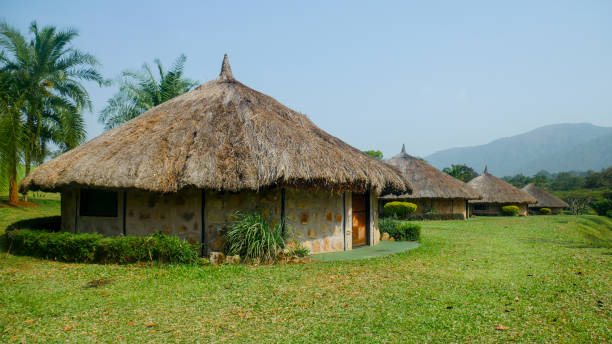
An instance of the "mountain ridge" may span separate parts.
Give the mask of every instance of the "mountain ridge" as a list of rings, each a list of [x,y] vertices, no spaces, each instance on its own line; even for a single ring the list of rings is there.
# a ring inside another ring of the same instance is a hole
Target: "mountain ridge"
[[[440,169],[455,164],[465,164],[479,171],[483,170],[487,164],[491,173],[499,176],[514,175],[520,173],[527,175],[532,175],[543,169],[552,173],[571,170],[584,171],[591,169],[596,170],[612,165],[612,127],[595,126],[589,123],[562,123],[539,127],[527,132],[512,136],[496,139],[486,144],[466,147],[456,147],[436,152],[424,158],[431,164]]]

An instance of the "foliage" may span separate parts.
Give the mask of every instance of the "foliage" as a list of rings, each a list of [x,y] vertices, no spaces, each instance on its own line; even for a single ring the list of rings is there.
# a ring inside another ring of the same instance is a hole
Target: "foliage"
[[[410,215],[417,210],[417,205],[413,203],[408,202],[392,201],[394,202],[389,202],[385,204],[383,208],[385,213],[393,216],[400,217],[405,217]]]
[[[105,83],[98,71],[99,64],[96,58],[71,46],[72,41],[79,35],[75,29],[59,31],[54,26],[46,26],[40,29],[33,21],[29,28],[32,38],[29,42],[18,30],[5,23],[0,23],[0,74],[10,75],[13,81],[13,87],[19,90],[19,96],[10,96],[9,122],[16,134],[9,136],[1,135],[0,140],[5,141],[17,140],[18,151],[16,156],[13,147],[9,162],[3,161],[3,168],[7,164],[16,165],[22,157],[27,175],[32,163],[42,163],[48,152],[48,145],[51,141],[65,151],[75,147],[85,139],[85,128],[82,113],[83,109],[91,109],[91,103],[88,92],[80,82],[87,81],[94,81],[101,85]],[[3,123],[4,130],[8,123]]]
[[[610,218],[612,218],[612,210],[608,210],[606,213],[606,216]]]
[[[548,215],[552,213],[550,212],[552,212],[550,208],[540,208],[539,211],[542,215]]]
[[[451,165],[451,167],[445,167],[442,171],[450,175],[455,178],[467,183],[478,176],[478,173],[472,168],[464,164],[460,164],[456,165]]]
[[[245,260],[254,260],[258,259],[263,262],[270,262],[275,261],[278,252],[285,248],[286,234],[281,223],[273,224],[260,214],[251,214],[235,213],[236,220],[229,225],[225,233],[225,251],[227,255],[238,255]]]
[[[514,205],[509,205],[507,206],[503,206],[501,209],[504,214],[508,216],[517,216],[519,213],[519,207]]]
[[[612,210],[612,200],[605,199],[594,202],[593,201],[590,205],[591,208],[596,211],[597,214],[601,216],[605,216],[606,215],[608,211]]]
[[[367,155],[371,155],[370,156],[379,160],[382,160],[383,158],[383,153],[379,150],[368,150],[363,152],[367,154]]]
[[[380,218],[379,221],[379,229],[381,233],[387,233],[396,240],[401,241],[418,241],[420,238],[421,226],[410,222],[398,220],[393,218]]]
[[[199,245],[193,245],[177,237],[158,233],[148,236],[103,237],[99,234],[78,234],[63,232],[55,233],[38,230],[20,229],[5,232],[9,249],[11,253],[67,262],[92,263],[117,263],[121,264],[148,261],[189,264],[198,262],[198,255]]]
[[[150,65],[145,62],[139,71],[123,71],[118,81],[120,89],[114,96],[107,101],[107,106],[99,113],[99,121],[104,124],[107,130],[113,128],[138,116],[144,112],[192,89],[198,83],[183,76],[184,66],[186,59],[186,55],[180,55],[171,67],[169,71],[165,71],[161,62],[158,58],[154,60],[155,68],[158,74],[157,79]]]
[[[569,171],[552,174],[546,171],[541,171],[532,177],[526,176],[519,174],[512,176],[508,176],[501,178],[509,183],[519,188],[521,188],[530,183],[532,183],[548,191],[570,191],[582,189],[608,189],[612,188],[612,166],[598,172],[590,171],[583,173]]]
[[[436,214],[436,209],[433,207],[428,207],[423,210],[423,214],[430,215]]]
[[[25,229],[40,230],[44,230],[54,232],[59,232],[61,228],[61,216],[56,216],[37,217],[31,219],[27,219],[15,222],[7,226],[7,230]]]

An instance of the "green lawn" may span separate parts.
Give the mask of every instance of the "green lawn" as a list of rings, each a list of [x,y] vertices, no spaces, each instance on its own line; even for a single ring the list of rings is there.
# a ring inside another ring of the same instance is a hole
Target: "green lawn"
[[[375,259],[265,267],[235,266],[206,267],[143,265],[111,266],[70,264],[0,254],[0,342],[308,342],[524,342],[612,342],[612,220],[593,216],[539,216],[523,218],[480,218],[468,221],[424,222],[421,247],[398,254]],[[0,233],[8,223],[18,219],[55,214],[59,211],[59,201],[45,201],[40,208],[20,209],[0,208]],[[87,287],[89,280],[110,279],[109,284],[93,288]],[[507,330],[495,330],[498,325],[506,326]]]

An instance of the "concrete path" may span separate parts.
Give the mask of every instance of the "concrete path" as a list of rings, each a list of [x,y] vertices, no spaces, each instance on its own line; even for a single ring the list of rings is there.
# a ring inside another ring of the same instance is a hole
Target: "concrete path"
[[[346,251],[327,253],[315,254],[311,255],[312,261],[333,261],[354,260],[386,256],[397,253],[416,248],[419,246],[419,242],[405,241],[399,241],[395,242],[387,241],[381,241],[377,246],[366,246]]]

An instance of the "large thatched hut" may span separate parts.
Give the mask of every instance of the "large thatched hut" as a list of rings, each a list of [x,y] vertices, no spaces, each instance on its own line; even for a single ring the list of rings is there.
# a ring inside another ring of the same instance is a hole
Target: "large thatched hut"
[[[205,251],[222,249],[222,230],[235,212],[261,212],[273,221],[284,221],[288,230],[314,253],[347,250],[360,245],[375,245],[379,239],[377,220],[377,197],[382,192],[408,192],[410,185],[401,174],[391,167],[370,157],[317,127],[305,115],[295,112],[272,98],[247,87],[235,79],[225,55],[219,77],[158,106],[70,151],[38,167],[22,183],[22,189],[61,192],[62,230],[73,232],[98,232],[107,235],[144,235],[159,231],[179,236],[193,242],[202,242]]]
[[[544,190],[531,183],[522,188],[522,190],[528,193],[532,196],[537,199],[537,203],[529,205],[529,211],[533,213],[537,213],[543,208],[549,208],[553,214],[558,214],[563,208],[570,207],[567,203]]]
[[[538,201],[529,194],[498,178],[490,174],[487,167],[485,167],[484,173],[468,182],[468,185],[481,194],[482,198],[479,200],[470,200],[470,214],[479,215],[503,215],[501,208],[508,205],[516,205],[519,209],[519,215],[524,216],[528,215],[528,204],[534,204]]]
[[[408,201],[417,205],[416,215],[429,214],[429,213],[450,215],[454,214],[466,218],[468,215],[468,200],[480,199],[480,194],[465,183],[441,171],[422,160],[414,157],[406,153],[405,146],[403,144],[401,152],[387,161],[388,164],[395,167],[401,171],[407,179],[413,188],[412,193],[400,194],[391,194],[380,197],[379,204],[379,211],[381,211],[385,203],[398,200]]]

